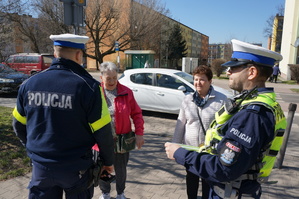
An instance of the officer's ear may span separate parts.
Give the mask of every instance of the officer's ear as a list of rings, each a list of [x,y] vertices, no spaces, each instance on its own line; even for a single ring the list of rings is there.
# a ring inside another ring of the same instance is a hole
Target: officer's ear
[[[251,66],[249,67],[247,73],[248,71],[248,80],[253,80],[257,78],[259,73],[258,69],[254,66]]]
[[[59,58],[60,57],[59,52],[59,47],[55,46],[53,46],[54,52],[55,53],[53,53],[55,58]]]
[[[58,56],[56,51],[54,51],[54,57],[56,58],[60,57]]]
[[[77,63],[81,64],[83,56],[83,52],[80,50],[76,50],[75,59]]]

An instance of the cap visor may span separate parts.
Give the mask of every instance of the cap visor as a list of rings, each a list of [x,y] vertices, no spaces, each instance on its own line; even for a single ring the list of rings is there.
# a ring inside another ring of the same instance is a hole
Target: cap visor
[[[244,65],[248,63],[248,61],[229,61],[225,63],[220,66],[227,67],[234,67]]]

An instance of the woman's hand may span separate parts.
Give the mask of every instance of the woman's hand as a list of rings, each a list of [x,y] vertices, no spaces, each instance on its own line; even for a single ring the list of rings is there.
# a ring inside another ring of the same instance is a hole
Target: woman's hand
[[[143,135],[137,135],[135,136],[136,140],[136,143],[137,149],[141,149],[142,145],[143,147],[144,141]]]

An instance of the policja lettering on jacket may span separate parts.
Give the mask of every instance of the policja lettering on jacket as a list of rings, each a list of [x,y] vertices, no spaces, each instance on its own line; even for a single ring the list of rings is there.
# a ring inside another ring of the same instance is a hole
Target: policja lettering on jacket
[[[33,92],[29,91],[28,94],[28,102],[29,106],[35,107],[36,106],[50,107],[54,108],[71,109],[72,109],[73,105],[72,99],[72,95],[68,94],[57,93],[43,92]]]
[[[236,136],[245,141],[246,142],[250,143],[251,141],[251,137],[250,137],[243,133],[238,130],[238,129],[233,128],[229,131],[231,132]]]

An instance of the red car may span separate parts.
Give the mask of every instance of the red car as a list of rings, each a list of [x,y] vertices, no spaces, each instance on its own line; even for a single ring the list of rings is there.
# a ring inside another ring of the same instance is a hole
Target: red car
[[[30,75],[32,75],[37,72],[47,69],[51,64],[54,57],[54,55],[48,54],[27,53],[26,53],[19,53],[21,54],[17,54],[9,56],[3,64],[7,65],[13,69],[24,73]]]

